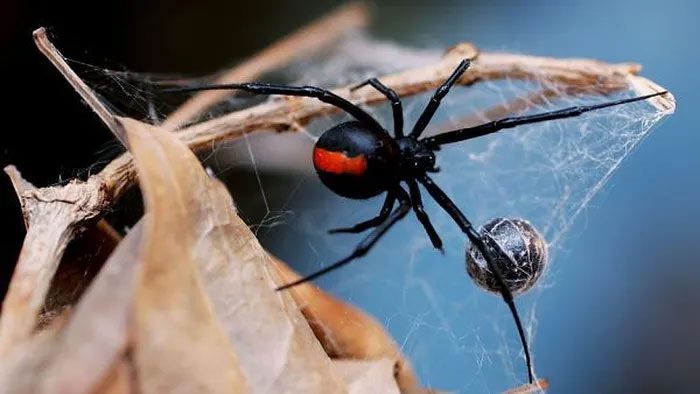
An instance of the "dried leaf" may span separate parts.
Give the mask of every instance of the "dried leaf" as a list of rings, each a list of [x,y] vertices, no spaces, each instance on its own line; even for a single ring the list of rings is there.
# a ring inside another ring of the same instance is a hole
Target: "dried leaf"
[[[190,209],[201,190],[190,188],[192,180],[204,173],[193,154],[172,135],[140,124],[136,121],[124,119],[123,123],[139,175],[147,214],[144,219],[143,248],[140,253],[141,271],[137,284],[134,311],[134,356],[140,389],[144,393],[188,393],[199,392],[246,393],[246,383],[231,345],[214,313],[212,305],[203,291],[201,281],[191,251],[197,241],[190,230],[198,225],[197,218],[190,215]]]
[[[408,360],[404,357],[393,339],[375,319],[356,308],[341,301],[324,292],[312,283],[305,283],[289,290],[319,340],[328,354],[333,358],[365,360],[392,359],[394,363],[395,374],[397,382],[402,392],[410,392],[420,389],[417,378]],[[275,259],[276,266],[286,284],[297,280],[301,277],[281,261]]]

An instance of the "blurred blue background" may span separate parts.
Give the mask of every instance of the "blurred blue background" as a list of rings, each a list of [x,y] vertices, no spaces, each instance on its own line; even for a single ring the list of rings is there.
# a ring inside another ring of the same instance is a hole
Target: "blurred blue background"
[[[580,393],[605,392],[696,392],[700,352],[700,234],[696,228],[700,218],[700,156],[698,152],[700,141],[692,108],[700,104],[700,88],[694,75],[700,56],[695,38],[699,36],[700,3],[692,1],[659,2],[655,1],[491,1],[455,2],[448,4],[380,7],[380,20],[393,20],[378,31],[406,42],[432,40],[447,44],[467,39],[483,47],[559,57],[590,57],[614,62],[633,61],[643,64],[643,74],[672,91],[678,102],[677,113],[664,122],[631,154],[585,213],[576,222],[564,245],[566,252],[558,256],[555,285],[543,292],[537,308],[538,326],[534,349],[538,373],[552,380],[553,392]]]
[[[529,322],[535,317],[533,351],[538,374],[551,380],[552,392],[573,393],[696,393],[696,376],[700,371],[700,238],[698,234],[700,185],[700,134],[696,132],[692,108],[700,103],[697,75],[700,3],[693,1],[494,1],[437,2],[376,1],[371,34],[403,44],[441,48],[463,41],[472,41],[482,48],[556,57],[587,57],[612,62],[641,62],[644,75],[674,92],[678,105],[676,113],[665,121],[629,156],[570,231],[557,254],[547,288],[522,300]],[[0,66],[4,75],[21,75],[8,82],[14,98],[7,113],[23,113],[37,104],[36,92],[41,90],[47,116],[32,118],[34,130],[46,130],[39,145],[33,133],[11,133],[2,138],[0,164],[16,163],[28,178],[41,186],[83,173],[104,154],[99,151],[112,138],[33,48],[28,33],[39,24],[51,26],[63,50],[73,59],[130,70],[203,74],[250,55],[268,43],[337,5],[331,1],[309,1],[303,8],[293,3],[241,4],[237,2],[127,1],[105,2],[110,12],[96,9],[91,3],[23,2],[9,0],[0,13],[0,42],[12,56]],[[439,228],[450,240],[445,257],[431,251],[412,217],[398,227],[365,260],[319,281],[326,289],[367,309],[386,325],[409,356],[426,386],[463,392],[496,392],[524,381],[525,377],[514,328],[500,300],[475,288],[463,271],[463,242],[446,217],[427,204]],[[381,202],[349,203],[328,195],[313,177],[301,184],[298,207],[281,207],[287,197],[284,181],[298,186],[298,178],[277,172],[262,175],[274,209],[294,209],[295,215],[284,224],[262,234],[264,243],[289,262],[308,262],[297,267],[306,273],[351,248],[358,238],[346,236],[313,244],[308,237],[326,228],[370,216]],[[2,218],[14,232],[3,240],[3,261],[14,261],[22,240],[21,218],[8,182],[2,178]],[[249,184],[249,193],[236,195],[252,225],[262,217],[258,185]],[[302,209],[310,201],[330,213],[325,221],[315,221],[319,211]],[[13,264],[3,264],[6,279]],[[412,101],[413,114],[423,101]],[[235,171],[222,176],[236,179]]]

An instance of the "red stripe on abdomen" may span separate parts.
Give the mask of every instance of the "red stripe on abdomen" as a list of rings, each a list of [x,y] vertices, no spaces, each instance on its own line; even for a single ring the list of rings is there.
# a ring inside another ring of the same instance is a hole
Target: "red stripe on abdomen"
[[[316,168],[321,171],[334,174],[349,174],[359,176],[363,175],[367,168],[367,161],[363,154],[353,157],[349,157],[341,152],[330,151],[316,147],[313,152],[313,161]]]

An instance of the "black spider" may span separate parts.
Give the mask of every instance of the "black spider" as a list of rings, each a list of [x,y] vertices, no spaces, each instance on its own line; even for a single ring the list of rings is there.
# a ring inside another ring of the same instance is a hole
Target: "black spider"
[[[549,112],[519,117],[509,117],[472,127],[459,129],[420,139],[421,134],[429,123],[444,97],[469,67],[470,61],[465,59],[437,90],[409,134],[404,135],[402,104],[397,94],[374,77],[353,88],[371,85],[385,96],[392,106],[394,127],[394,137],[365,111],[347,100],[327,90],[312,86],[296,87],[254,83],[228,84],[200,86],[171,90],[188,91],[234,89],[256,94],[312,97],[341,109],[357,119],[336,125],[323,133],[316,143],[313,152],[313,162],[321,181],[334,192],[344,197],[355,199],[367,199],[386,192],[386,197],[380,212],[376,217],[350,227],[330,230],[335,233],[342,232],[358,233],[374,227],[372,232],[364,238],[350,255],[314,273],[277,289],[282,290],[314,279],[365,255],[391,227],[413,209],[435,248],[442,249],[442,242],[424,210],[418,185],[419,182],[436,201],[452,218],[469,239],[472,247],[479,255],[470,252],[470,273],[480,284],[500,293],[512,313],[525,354],[529,381],[534,380],[529,349],[520,318],[512,296],[533,285],[534,280],[520,280],[518,270],[522,269],[524,256],[534,254],[538,261],[528,262],[535,267],[529,278],[537,278],[546,257],[546,251],[527,250],[529,242],[522,237],[534,237],[537,245],[544,245],[536,231],[525,221],[502,219],[509,223],[498,237],[496,220],[488,223],[480,233],[451,199],[433,181],[427,173],[437,172],[435,152],[444,144],[459,142],[521,125],[577,116],[589,111],[646,99],[667,93],[663,92],[587,106],[577,106]],[[474,275],[472,262],[478,258],[485,260],[485,270]],[[511,243],[513,235],[520,238],[519,242]],[[478,275],[488,274],[486,279],[479,280]],[[408,186],[408,192],[401,186],[402,182]],[[400,206],[394,209],[397,200]]]

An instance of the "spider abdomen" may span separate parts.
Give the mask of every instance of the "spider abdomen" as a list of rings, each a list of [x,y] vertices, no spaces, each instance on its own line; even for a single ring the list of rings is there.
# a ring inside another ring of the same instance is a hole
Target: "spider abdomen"
[[[397,179],[400,154],[399,149],[395,141],[385,131],[370,129],[358,122],[345,122],[333,127],[322,134],[315,145],[313,153],[313,163],[321,181],[332,191],[344,197],[356,199],[366,199],[377,195],[387,190]]]

